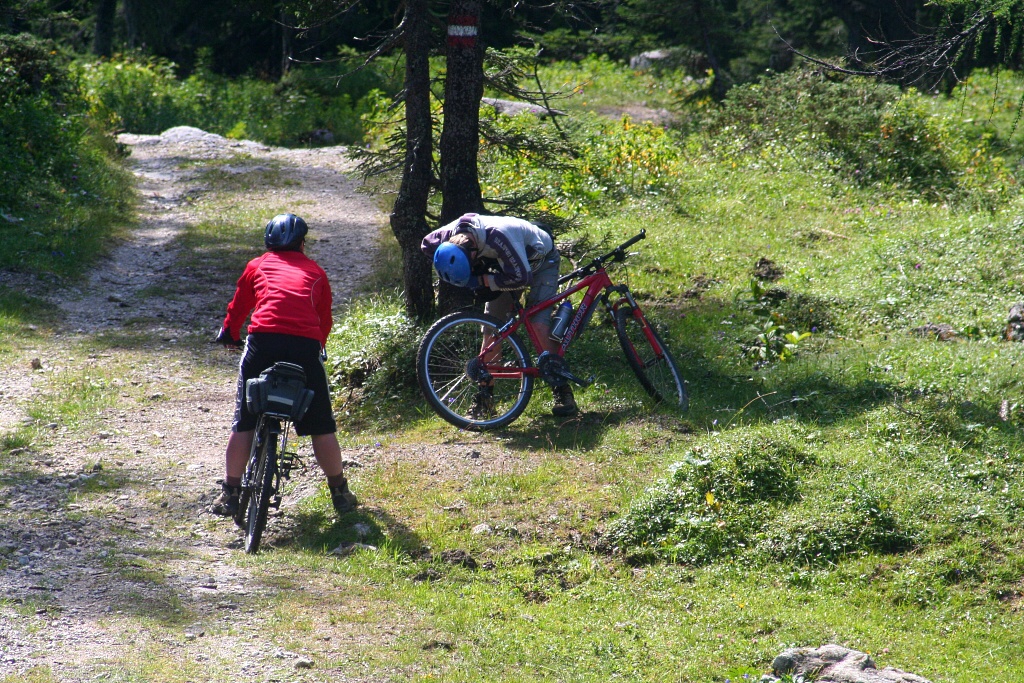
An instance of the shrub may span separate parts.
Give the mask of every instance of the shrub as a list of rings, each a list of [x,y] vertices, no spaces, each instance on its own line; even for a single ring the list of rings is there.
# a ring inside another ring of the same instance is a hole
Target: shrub
[[[955,117],[933,114],[936,99],[863,78],[799,69],[763,77],[758,83],[731,89],[721,107],[709,113],[705,123],[706,145],[716,154],[728,157],[787,155],[797,159],[807,158],[860,185],[921,194],[932,201],[983,202],[990,206],[993,201],[1002,201],[1015,184],[1002,159],[989,153],[990,138],[967,133],[954,123]]]
[[[667,558],[671,561],[700,565],[742,550],[770,516],[774,508],[791,504],[800,498],[798,467],[812,461],[779,430],[761,434],[731,433],[716,435],[706,444],[692,448],[681,461],[671,467],[671,477],[650,488],[624,515],[610,526],[605,538],[606,544],[617,551],[641,559]]]
[[[894,553],[913,547],[913,534],[891,508],[883,491],[865,481],[860,481],[839,492],[843,496],[832,501],[820,501],[811,508],[795,507],[786,511],[773,521],[758,537],[756,551],[774,560],[787,560],[809,565],[829,564],[855,553],[867,552]]]
[[[0,264],[6,267],[70,274],[106,246],[118,220],[124,220],[131,203],[131,180],[114,160],[115,148],[112,140],[94,127],[86,115],[88,107],[77,83],[52,45],[27,35],[0,36],[0,227]]]
[[[322,144],[325,138],[312,135],[314,131],[327,130],[338,143],[360,143],[363,134],[361,116],[369,110],[368,97],[375,89],[392,87],[381,73],[372,70],[352,77],[336,70],[329,73],[314,67],[296,69],[278,84],[247,77],[228,79],[212,73],[200,58],[196,72],[184,79],[177,78],[175,64],[164,59],[127,53],[110,60],[83,63],[78,67],[97,115],[135,133],[156,134],[176,125],[189,125],[230,137],[243,137],[271,144],[285,145]]]
[[[328,354],[331,361],[331,379],[334,392],[358,389],[363,401],[382,402],[416,387],[415,358],[422,331],[405,313],[399,298],[382,296],[363,301],[352,302],[328,341]]]

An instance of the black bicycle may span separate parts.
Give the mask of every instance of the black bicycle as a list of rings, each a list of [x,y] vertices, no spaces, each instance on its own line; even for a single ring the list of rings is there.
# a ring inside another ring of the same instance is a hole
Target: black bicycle
[[[259,416],[253,443],[242,481],[238,512],[234,518],[235,523],[245,531],[245,553],[253,554],[258,551],[270,508],[280,509],[282,480],[288,479],[293,468],[301,464],[297,454],[287,450],[291,423],[300,420],[310,405],[315,392],[306,388],[304,371],[301,366],[292,363],[278,362],[255,379],[247,380],[245,389],[246,401],[249,411]]]

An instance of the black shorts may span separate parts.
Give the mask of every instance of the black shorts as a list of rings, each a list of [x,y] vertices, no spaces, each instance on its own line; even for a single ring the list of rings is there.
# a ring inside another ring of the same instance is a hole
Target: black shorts
[[[321,347],[317,340],[293,335],[269,333],[255,333],[248,335],[240,365],[232,430],[238,432],[254,430],[257,424],[257,416],[248,411],[245,400],[245,384],[247,380],[258,377],[261,372],[277,362],[288,362],[300,365],[305,371],[307,388],[313,390],[314,397],[303,419],[295,424],[296,433],[303,436],[336,433],[336,424],[333,416],[326,370],[320,358]]]

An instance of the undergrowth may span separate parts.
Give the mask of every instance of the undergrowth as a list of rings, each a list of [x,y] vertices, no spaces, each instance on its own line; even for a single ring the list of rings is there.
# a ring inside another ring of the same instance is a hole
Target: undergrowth
[[[100,123],[88,115],[88,106],[82,90],[53,45],[27,35],[0,37],[0,268],[73,277],[108,248],[132,220],[130,212],[134,204],[131,176],[121,167],[116,146]]]

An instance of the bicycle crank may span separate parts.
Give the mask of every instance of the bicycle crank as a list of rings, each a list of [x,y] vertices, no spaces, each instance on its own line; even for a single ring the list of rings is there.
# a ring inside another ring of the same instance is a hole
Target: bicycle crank
[[[571,381],[582,387],[590,386],[594,380],[593,376],[589,379],[583,379],[570,372],[564,357],[545,351],[539,356],[537,364],[538,370],[542,379],[553,386],[562,386]]]

